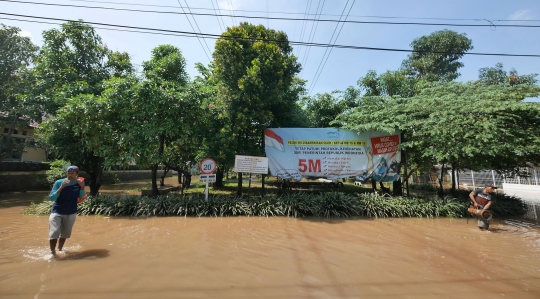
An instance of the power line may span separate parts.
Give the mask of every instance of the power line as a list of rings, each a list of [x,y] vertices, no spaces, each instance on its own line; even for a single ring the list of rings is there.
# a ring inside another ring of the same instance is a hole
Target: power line
[[[228,6],[229,4],[229,9],[228,9],[231,14],[231,18],[233,25],[236,25],[237,22],[236,21],[233,10],[232,2],[229,0],[227,0]]]
[[[314,37],[319,23],[318,22],[313,24],[316,26],[312,26],[312,31],[308,40],[308,42],[313,42]],[[302,63],[303,66],[308,60],[309,55],[311,48],[312,47],[307,47],[307,53],[306,53]],[[322,12],[325,2],[325,0],[323,0],[320,10],[319,9],[318,10],[319,6],[317,8],[317,12],[319,12],[319,19],[320,17],[320,13]],[[302,69],[301,75],[302,73],[304,69]],[[320,4],[320,0],[319,0],[319,4]],[[313,29],[314,27],[314,31]]]
[[[314,0],[309,0],[309,7],[306,12],[309,13],[311,12],[311,7],[313,3]],[[308,44],[310,42],[311,32],[310,32],[308,36],[307,40]],[[305,56],[309,47],[305,47],[304,52],[304,59],[305,57]],[[305,30],[307,30],[308,25],[307,22],[308,21],[304,21],[305,26]],[[312,22],[311,25],[312,25],[311,28],[313,28],[315,24],[315,23]],[[318,4],[320,5],[320,0]],[[316,10],[317,12],[318,8],[318,6]],[[304,31],[304,35],[305,33],[307,31]],[[302,61],[302,65],[304,64]],[[301,60],[304,61],[304,60],[305,59]],[[302,41],[301,39],[300,41]],[[307,14],[306,15],[307,17]],[[299,52],[300,54],[300,51]]]
[[[489,20],[484,18],[471,19],[463,18],[446,18],[414,17],[386,16],[380,16],[358,15],[350,15],[350,17],[367,18],[378,18],[401,19],[422,19],[439,20],[443,20],[476,21],[484,21]],[[84,0],[70,0],[68,1],[79,2],[99,3],[108,4],[117,4],[133,6],[154,7],[173,8],[177,8],[176,6],[160,5],[144,4],[132,3],[120,2],[106,1]],[[540,20],[529,20],[523,19],[525,20],[517,19],[519,20],[501,19],[495,19],[490,21],[505,22],[540,22]],[[296,15],[299,13],[293,12],[289,12],[271,11],[268,13],[277,14],[287,14]],[[250,10],[234,10],[240,12],[252,12],[265,13],[268,11]],[[192,9],[197,10],[213,10],[208,8],[200,8],[192,7]],[[338,16],[340,15],[328,14],[321,14],[327,16]]]
[[[201,42],[201,45],[209,61],[210,62],[211,62],[210,55],[211,57],[211,52],[212,52],[208,46],[205,39],[203,39],[207,49],[208,49],[208,53],[207,54],[206,50],[202,44]],[[201,31],[193,15],[191,15],[199,33],[201,33]],[[191,24],[191,22],[190,22],[187,14],[185,15],[189,22],[192,28],[194,32],[195,30]],[[186,0],[184,0],[186,4],[186,6],[190,12],[191,14],[191,12],[188,5]],[[181,7],[180,1],[181,0],[177,0],[178,3]],[[184,11],[184,8],[181,9]],[[200,40],[199,38],[199,42],[200,44]]]
[[[226,32],[225,31],[227,27],[225,24],[222,16],[218,16],[219,20],[220,18],[223,25],[224,28],[223,28],[222,32]],[[213,1],[215,1],[217,9],[219,13],[219,15],[221,15],[221,11],[219,7],[219,5],[217,1],[218,0],[211,0],[212,2],[212,6],[213,4],[214,6]],[[214,10],[215,12],[215,9]]]
[[[223,32],[226,30],[222,27],[222,24],[220,22],[220,18],[219,16],[215,17],[217,18],[218,24],[222,33]],[[216,9],[214,5],[214,0],[210,0],[211,3],[214,11],[217,15],[217,13]]]
[[[5,13],[0,12],[0,15],[7,15],[11,16],[29,18],[67,22],[78,22],[95,26],[105,26],[123,28],[125,30],[115,29],[109,29],[107,30],[120,31],[129,31],[126,29],[135,29],[131,32],[162,35],[173,35],[187,37],[197,37],[197,34],[203,38],[216,39],[222,38],[223,39],[240,40],[257,41],[283,43],[288,43],[291,45],[307,46],[329,48],[329,47],[343,49],[368,50],[378,51],[399,52],[410,53],[417,52],[439,54],[461,54],[466,55],[489,56],[518,57],[540,58],[540,54],[520,54],[498,53],[485,53],[473,52],[457,53],[449,52],[427,51],[416,51],[409,49],[381,48],[377,47],[371,47],[344,45],[333,44],[307,43],[299,42],[268,39],[252,38],[243,38],[227,36],[223,36],[215,34],[199,33],[174,30],[132,26],[112,24],[92,22],[85,21],[54,18],[33,16]],[[25,22],[46,23],[30,20],[25,20],[1,17],[0,19],[6,19]],[[62,23],[52,23],[50,24],[62,25]]]
[[[311,90],[314,85],[314,83],[318,78],[319,70],[322,72],[321,66],[325,60],[325,58],[329,49],[332,49],[330,48],[326,48],[320,63],[316,71],[312,82],[311,83],[310,88],[307,90]],[[332,44],[332,40],[340,24],[341,23],[337,23],[335,28],[330,39],[330,44]],[[340,21],[341,19],[341,18],[345,12],[347,7],[350,0],[347,0],[346,4],[344,8],[340,17]],[[334,45],[339,36],[339,32],[338,35],[334,41]],[[351,10],[353,5],[355,0],[353,0],[353,4],[351,6]],[[330,55],[329,53],[328,56]]]
[[[0,2],[8,2],[28,4],[52,6],[69,7],[110,10],[135,12],[167,14],[188,14],[202,16],[216,16],[236,18],[257,19],[282,20],[285,21],[302,21],[325,22],[350,23],[357,24],[391,25],[406,25],[429,26],[465,27],[502,27],[525,28],[540,28],[540,25],[530,25],[508,24],[493,25],[493,21],[483,20],[491,23],[489,24],[467,24],[445,23],[434,23],[412,22],[399,22],[367,21],[345,20],[326,19],[304,18],[265,17],[261,16],[234,15],[234,10],[229,10],[231,15],[222,14],[200,13],[193,13],[165,11],[139,10],[135,9],[87,6],[81,5],[59,4],[46,3],[12,0],[0,0]]]
[[[318,75],[316,73],[317,78],[312,82],[312,87],[315,87],[326,64],[330,56],[333,49],[334,48],[330,48],[330,50],[323,65],[322,66]],[[345,24],[343,23],[342,22],[340,30],[334,42],[335,43],[339,37],[340,34]],[[355,0],[353,0],[353,2],[350,7],[346,17],[345,18],[346,20],[355,2]],[[339,23],[338,24],[339,26]]]
[[[301,43],[304,35],[307,22],[305,19],[304,22],[303,21],[302,26],[300,34],[299,40]],[[306,7],[304,15],[305,17],[309,11],[309,10],[311,6],[311,1],[313,0],[308,0],[307,4],[306,2]],[[299,57],[301,50],[299,47],[297,52]]]

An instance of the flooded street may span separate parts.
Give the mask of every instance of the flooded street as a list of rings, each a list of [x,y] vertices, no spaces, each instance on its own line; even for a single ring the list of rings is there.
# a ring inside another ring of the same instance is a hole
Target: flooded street
[[[478,232],[474,220],[444,218],[436,219],[341,219],[337,220],[233,217],[227,218],[191,218],[175,217],[153,218],[120,218],[96,216],[78,217],[71,238],[67,240],[64,251],[55,258],[50,255],[47,237],[48,216],[22,216],[22,210],[32,201],[39,202],[48,192],[0,193],[0,298],[216,298],[477,298],[487,296],[491,298],[540,298],[540,228],[533,224],[510,220],[493,221],[492,232]]]

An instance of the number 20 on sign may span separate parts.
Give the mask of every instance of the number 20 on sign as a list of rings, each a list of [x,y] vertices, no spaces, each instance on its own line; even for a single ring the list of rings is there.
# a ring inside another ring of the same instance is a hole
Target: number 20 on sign
[[[216,163],[213,159],[209,158],[205,158],[200,164],[200,169],[201,173],[206,174],[210,174],[214,172],[216,168]]]

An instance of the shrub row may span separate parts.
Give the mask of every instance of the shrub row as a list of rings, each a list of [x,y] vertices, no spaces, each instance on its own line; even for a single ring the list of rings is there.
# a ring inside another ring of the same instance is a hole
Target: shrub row
[[[338,218],[354,216],[379,217],[462,217],[467,216],[468,199],[465,193],[459,194],[458,198],[429,199],[383,196],[375,193],[355,194],[347,194],[335,192],[314,194],[308,193],[295,193],[248,199],[244,197],[237,198],[221,195],[210,196],[208,202],[200,195],[182,196],[174,194],[155,197],[144,197],[107,195],[94,197],[90,197],[84,202],[79,205],[78,215],[131,216],[194,216],[198,217],[205,216],[217,217],[238,216],[277,216],[300,217],[312,216],[324,218]],[[519,198],[502,195],[497,195],[497,201],[492,210],[497,217],[520,216],[524,214],[526,206]],[[52,202],[46,201],[38,204],[32,203],[23,213],[30,215],[46,215],[50,213]]]

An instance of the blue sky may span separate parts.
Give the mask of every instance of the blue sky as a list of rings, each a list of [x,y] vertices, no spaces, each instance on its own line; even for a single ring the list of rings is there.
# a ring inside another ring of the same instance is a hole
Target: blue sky
[[[540,28],[503,28],[495,25],[510,24],[540,25],[540,1],[536,0],[451,0],[364,0],[196,0],[156,0],[152,1],[130,0],[111,0],[107,2],[161,5],[172,7],[150,7],[108,3],[104,0],[87,1],[61,0],[27,0],[35,2],[183,12],[181,6],[189,6],[193,13],[214,13],[200,8],[212,9],[218,5],[222,13],[237,15],[303,18],[307,8],[313,15],[322,6],[322,19],[338,19],[343,11],[350,12],[346,20],[370,21],[450,23],[461,24],[490,24],[487,20],[491,21],[496,27],[463,27],[403,25],[345,24],[335,43],[342,45],[403,49],[410,49],[410,44],[414,39],[438,30],[448,29],[465,34],[473,41],[473,52],[519,54],[540,54]],[[344,89],[352,85],[370,69],[380,73],[398,68],[408,53],[344,49],[333,49],[317,81],[313,85],[317,69],[321,64],[325,48],[296,46],[293,51],[303,65],[302,78],[308,80],[307,86],[311,94]],[[0,1],[0,12],[14,14],[65,19],[81,19],[92,22],[185,31],[193,31],[185,15],[145,13],[66,7],[58,7]],[[187,61],[189,74],[193,77],[197,74],[194,68],[196,62],[207,64],[209,60],[197,38],[132,33],[97,29],[103,40],[111,49],[130,52],[134,63],[138,65],[149,59],[152,48],[162,44],[172,44],[181,49]],[[312,34],[314,43],[330,43],[332,34],[336,29],[336,23],[320,22],[312,29],[313,22],[258,19],[243,19],[238,17],[194,16],[201,33],[220,34],[223,27],[246,21],[286,32],[290,40],[307,42]],[[478,69],[502,62],[507,70],[514,68],[521,74],[540,73],[540,58],[481,56],[466,55],[462,60],[465,65],[460,71],[459,81],[475,80],[478,76]],[[59,26],[0,19],[0,23],[21,28],[38,45],[42,44],[41,32]],[[207,39],[206,43],[212,52],[215,40]],[[459,19],[455,20],[439,20],[426,18]],[[0,15],[3,18],[25,18]],[[401,18],[376,18],[372,16]],[[194,19],[189,19],[194,27]]]

